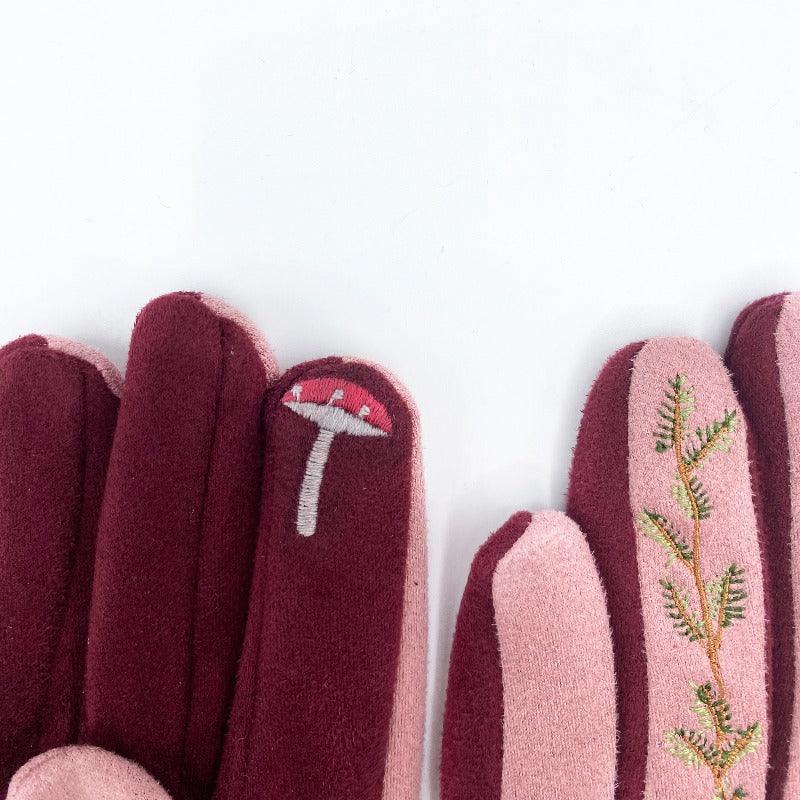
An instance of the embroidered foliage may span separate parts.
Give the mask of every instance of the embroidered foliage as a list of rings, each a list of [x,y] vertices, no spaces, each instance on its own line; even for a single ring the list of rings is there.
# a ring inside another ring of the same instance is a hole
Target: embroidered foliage
[[[672,529],[668,520],[659,514],[645,510],[637,517],[637,525],[642,532],[664,548],[668,555],[670,564],[676,559],[687,563],[691,562],[692,554],[690,546]]]
[[[735,411],[725,411],[720,418],[687,434],[688,421],[695,411],[695,392],[682,374],[670,380],[658,413],[655,448],[658,453],[672,453],[676,473],[672,496],[682,516],[691,521],[691,533],[687,536],[674,522],[655,510],[642,509],[635,521],[640,531],[660,546],[668,555],[667,568],[684,570],[690,586],[668,573],[661,581],[665,610],[677,633],[702,649],[708,661],[711,678],[703,683],[690,685],[691,709],[697,717],[700,730],[676,728],[665,733],[665,746],[673,756],[687,766],[708,771],[713,785],[713,800],[741,800],[747,796],[742,786],[733,787],[729,780],[729,773],[741,759],[757,750],[762,741],[762,726],[757,722],[742,728],[734,728],[720,657],[724,631],[745,615],[745,570],[733,563],[718,578],[705,579],[702,566],[702,523],[712,515],[712,505],[706,490],[696,473],[713,454],[728,452],[733,445],[738,419]]]
[[[679,589],[670,579],[662,579],[661,583],[663,590],[664,604],[669,617],[674,621],[674,627],[682,634],[688,637],[691,643],[705,638],[701,620],[696,612],[690,608],[690,601],[687,593],[684,589]]]
[[[743,603],[747,596],[744,586],[744,570],[732,564],[725,571],[721,577],[707,584],[710,611],[711,615],[717,619],[721,627],[730,627],[736,619],[744,619],[744,608]]]
[[[733,729],[730,724],[731,716],[727,700],[718,697],[716,691],[710,682],[699,686],[690,684],[694,699],[692,709],[696,714],[703,728],[724,734],[732,733]]]

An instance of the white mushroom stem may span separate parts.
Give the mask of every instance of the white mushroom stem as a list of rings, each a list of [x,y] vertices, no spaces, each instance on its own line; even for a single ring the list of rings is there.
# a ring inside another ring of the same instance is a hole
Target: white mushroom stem
[[[315,532],[317,520],[320,491],[324,471],[331,445],[336,433],[325,428],[321,428],[308,457],[304,476],[300,491],[297,516],[297,529],[299,534],[305,536],[312,536]]]

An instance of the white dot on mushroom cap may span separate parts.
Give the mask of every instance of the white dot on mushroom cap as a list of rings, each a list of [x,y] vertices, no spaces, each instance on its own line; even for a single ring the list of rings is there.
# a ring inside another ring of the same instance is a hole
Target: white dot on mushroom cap
[[[291,390],[291,394],[296,398],[294,399],[299,400],[302,392],[302,388],[299,384],[295,384]]]
[[[358,416],[362,418],[363,418],[369,415],[370,411],[370,407],[366,404],[362,406],[358,412]]]
[[[343,398],[345,394],[343,388],[336,388],[332,393],[328,402],[329,405]]]

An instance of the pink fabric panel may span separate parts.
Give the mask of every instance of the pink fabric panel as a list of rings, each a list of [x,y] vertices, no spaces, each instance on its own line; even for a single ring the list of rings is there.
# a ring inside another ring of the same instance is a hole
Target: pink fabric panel
[[[278,369],[275,357],[268,343],[261,332],[251,320],[237,309],[224,301],[211,295],[201,293],[197,296],[211,311],[219,317],[231,321],[244,331],[250,339],[264,366],[267,377],[270,381],[278,376]]]
[[[792,569],[794,591],[795,639],[795,685],[794,708],[789,749],[790,757],[784,794],[786,799],[800,797],[800,690],[800,658],[796,656],[800,651],[800,294],[794,293],[785,297],[776,333],[776,342],[781,388],[784,404],[790,462],[790,490],[792,513],[791,531]]]
[[[612,798],[615,783],[616,733],[615,692],[611,635],[604,593],[589,548],[576,524],[560,512],[548,511],[537,513],[526,531],[499,563],[492,582],[502,668],[504,701],[502,800],[549,800],[587,797]]]
[[[717,577],[733,562],[746,570],[746,616],[725,630],[720,658],[735,728],[761,722],[765,740],[757,751],[743,758],[729,773],[732,786],[743,785],[752,800],[764,799],[767,725],[764,601],[758,534],[751,493],[745,425],[727,374],[718,356],[705,344],[691,339],[655,339],[647,342],[635,359],[629,401],[629,461],[631,514],[636,518],[644,508],[666,516],[690,544],[692,539],[692,521],[681,513],[671,490],[676,481],[676,462],[673,452],[656,452],[654,432],[660,419],[657,414],[670,380],[682,373],[694,389],[696,411],[686,423],[689,431],[721,418],[725,410],[736,410],[740,420],[730,452],[713,452],[696,474],[702,480],[713,509],[710,517],[702,522],[702,571],[705,582]],[[637,540],[650,704],[646,800],[679,800],[714,796],[713,781],[707,768],[689,768],[668,752],[664,733],[677,728],[701,729],[692,707],[689,683],[702,684],[712,679],[708,657],[701,646],[675,631],[666,611],[660,581],[667,576],[684,588],[696,606],[696,594],[691,574],[680,561],[667,566],[667,553],[642,533]]]
[[[108,387],[115,396],[120,397],[122,392],[123,378],[116,366],[97,349],[64,337],[56,336],[46,336],[47,344],[50,348],[81,359],[93,365],[102,376]]]
[[[12,779],[6,800],[170,800],[169,795],[145,770],[133,762],[96,747],[84,746],[69,746],[48,751],[31,760],[21,767]]]

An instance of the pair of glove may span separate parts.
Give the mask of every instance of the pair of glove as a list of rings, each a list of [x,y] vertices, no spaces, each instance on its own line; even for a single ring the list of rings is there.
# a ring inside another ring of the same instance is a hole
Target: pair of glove
[[[451,659],[445,715],[441,773],[442,800],[572,800],[576,798],[631,800],[796,800],[800,795],[800,294],[783,294],[762,299],[744,310],[735,323],[724,361],[708,346],[692,339],[666,338],[634,343],[610,357],[590,391],[580,426],[570,478],[566,512],[518,513],[487,541],[474,560],[461,605]]]
[[[261,798],[405,800],[418,794],[424,705],[427,619],[423,497],[417,415],[408,394],[381,367],[335,357],[302,364],[279,376],[268,346],[249,322],[218,300],[182,292],[154,300],[140,313],[133,332],[125,381],[102,355],[61,338],[26,336],[0,349],[0,795],[12,800],[128,798],[190,800]]]

